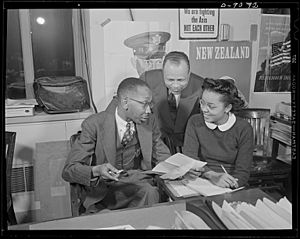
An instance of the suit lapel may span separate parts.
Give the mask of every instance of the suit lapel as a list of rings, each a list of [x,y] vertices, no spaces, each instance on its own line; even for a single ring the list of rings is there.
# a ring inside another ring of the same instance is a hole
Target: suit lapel
[[[165,119],[169,117],[171,113],[170,112],[170,111],[167,98],[168,98],[168,94],[167,89],[163,81],[163,80],[164,79],[160,80],[153,91],[154,96],[153,98],[159,103],[157,107],[159,114],[163,115],[164,120]],[[169,128],[174,128],[174,124],[173,124],[172,120],[170,120],[164,123],[167,123]]]
[[[178,132],[182,132],[184,129],[185,124],[187,121],[192,111],[197,99],[197,98],[192,96],[187,98],[182,98],[180,99],[178,108],[177,115],[176,119],[174,131],[175,133]]]
[[[140,124],[136,124],[137,131],[142,153],[143,155],[144,163],[146,163],[146,167],[150,169],[151,168],[151,164],[152,146],[152,130],[147,129],[147,125],[145,123],[144,125]]]
[[[115,165],[116,155],[116,127],[115,118],[114,114],[108,114],[104,122],[103,126],[102,137],[101,135],[105,154],[106,154],[107,159],[110,164]]]
[[[174,130],[175,133],[184,131],[185,124],[187,121],[193,109],[199,95],[197,94],[201,94],[197,90],[193,89],[192,81],[191,77],[190,77],[188,86],[182,91],[181,96],[178,107],[177,115],[180,115],[180,117],[176,117],[176,120]]]

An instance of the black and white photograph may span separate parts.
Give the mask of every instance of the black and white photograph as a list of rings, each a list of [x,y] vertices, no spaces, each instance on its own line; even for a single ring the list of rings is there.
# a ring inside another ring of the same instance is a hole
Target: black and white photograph
[[[198,238],[214,236],[225,237],[236,235],[251,237],[299,237],[298,205],[299,169],[296,153],[296,106],[299,64],[298,59],[299,40],[296,36],[300,3],[220,2],[174,5],[147,4],[143,7],[115,2],[112,7],[102,2],[57,2],[45,1],[23,2],[3,1],[2,54],[3,132],[3,146],[5,158],[1,163],[1,235],[18,236],[35,233],[46,237],[49,230],[55,236],[99,235],[103,237],[131,233],[151,237],[178,237],[189,235]]]

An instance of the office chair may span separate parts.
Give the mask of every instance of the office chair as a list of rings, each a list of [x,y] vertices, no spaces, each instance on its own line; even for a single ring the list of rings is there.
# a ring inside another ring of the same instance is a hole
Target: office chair
[[[266,157],[270,156],[269,150],[270,140],[269,130],[270,124],[270,109],[260,108],[246,108],[234,113],[238,116],[242,118],[247,120],[251,125],[253,129],[254,143],[254,155],[259,156]]]
[[[83,186],[77,183],[70,183],[70,192],[71,204],[71,208],[72,216],[75,217],[80,215],[85,212],[85,209],[83,205],[84,198],[83,191]],[[74,133],[70,138],[70,143],[71,147],[79,136],[80,136],[81,132],[82,131],[78,131],[75,135]]]
[[[277,183],[273,174],[277,174],[278,169],[277,168],[276,163],[271,157],[271,153],[269,152],[270,138],[269,130],[270,124],[270,109],[260,108],[246,108],[234,113],[238,116],[242,118],[247,120],[251,125],[253,129],[254,141],[253,164],[251,173],[249,181],[251,186],[258,186],[264,191],[274,196],[278,191],[280,195],[284,195],[285,189],[281,185]]]
[[[5,132],[5,146],[6,154],[5,152],[6,164],[6,182],[7,190],[6,194],[7,198],[7,218],[9,225],[13,225],[17,224],[17,222],[13,206],[13,203],[11,191],[11,181],[12,165],[14,152],[15,144],[16,132]]]
[[[86,212],[86,208],[83,205],[83,203],[85,199],[85,193],[84,186],[80,184],[76,183],[70,183],[70,191],[71,207],[72,217],[73,217],[79,216]],[[70,146],[72,147],[76,140],[80,137],[81,131],[76,132],[78,133],[72,135],[70,138]]]

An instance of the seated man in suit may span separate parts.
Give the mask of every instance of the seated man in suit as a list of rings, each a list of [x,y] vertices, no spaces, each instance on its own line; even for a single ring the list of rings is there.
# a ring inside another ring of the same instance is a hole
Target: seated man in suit
[[[83,204],[87,212],[95,212],[105,209],[116,209],[154,204],[159,202],[159,197],[158,188],[154,185],[154,181],[152,177],[143,172],[146,170],[151,170],[155,163],[164,160],[171,155],[166,145],[160,139],[160,133],[155,115],[151,114],[152,100],[152,93],[146,83],[137,78],[127,78],[119,84],[117,93],[105,111],[90,116],[82,122],[82,132],[79,138],[75,141],[66,161],[62,174],[63,179],[69,182],[84,185],[86,196],[85,200]],[[124,170],[125,176],[119,177],[118,170]]]
[[[155,104],[154,111],[158,116],[161,131],[163,135],[167,135],[176,146],[182,146],[184,141],[184,135],[187,122],[191,115],[195,114],[200,112],[199,99],[202,94],[202,88],[203,78],[190,72],[190,63],[186,53],[174,51],[166,55],[163,62],[163,69],[158,69],[145,72],[140,78],[148,84],[153,93],[153,100]]]

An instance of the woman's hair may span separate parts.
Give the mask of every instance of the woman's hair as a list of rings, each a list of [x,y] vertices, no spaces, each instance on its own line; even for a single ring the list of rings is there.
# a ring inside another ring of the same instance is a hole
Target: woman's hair
[[[202,87],[203,93],[204,91],[205,90],[215,92],[220,94],[223,96],[221,100],[222,100],[225,105],[226,106],[230,104],[232,105],[232,107],[231,111],[236,112],[234,111],[238,111],[244,107],[245,102],[240,98],[238,94],[238,90],[234,83],[230,80],[224,79],[219,79],[205,78]]]

